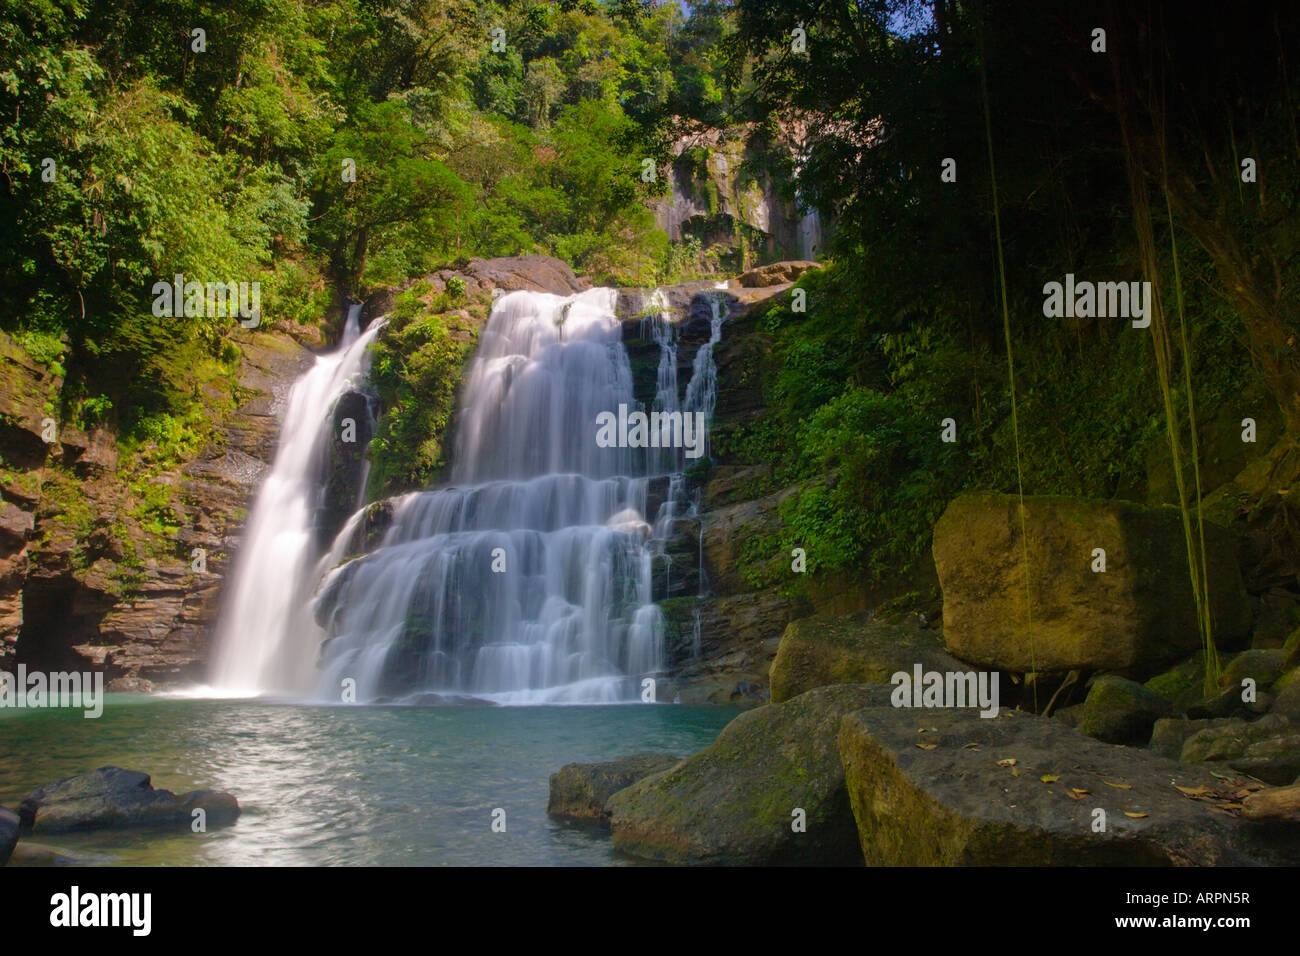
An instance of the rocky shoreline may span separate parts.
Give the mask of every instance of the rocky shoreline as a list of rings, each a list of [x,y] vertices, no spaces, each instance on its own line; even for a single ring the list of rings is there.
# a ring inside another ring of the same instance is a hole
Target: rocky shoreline
[[[705,750],[658,771],[648,760],[568,766],[551,778],[551,812],[556,818],[608,826],[613,850],[654,862],[723,865],[1296,865],[1300,851],[1300,629],[1281,641],[1254,621],[1232,539],[1222,528],[1209,524],[1210,599],[1222,656],[1217,680],[1206,683],[1177,511],[1123,503],[1040,497],[1024,499],[1031,537],[1022,546],[1014,496],[973,494],[953,500],[934,532],[934,555],[943,597],[942,628],[882,622],[871,612],[803,617],[786,626],[769,672],[769,703],[740,715]],[[911,674],[992,676],[996,695],[1012,704],[981,713],[979,701],[921,700],[897,691]],[[1026,613],[1023,554],[1033,570]],[[577,792],[585,794],[582,813],[568,810]],[[1094,547],[1106,548],[1106,564],[1098,564]]]

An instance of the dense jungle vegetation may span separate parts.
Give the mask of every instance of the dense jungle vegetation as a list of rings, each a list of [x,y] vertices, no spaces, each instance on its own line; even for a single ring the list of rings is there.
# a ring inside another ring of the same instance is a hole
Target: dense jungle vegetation
[[[0,28],[0,325],[62,378],[59,415],[84,427],[107,421],[128,441],[193,442],[199,379],[220,376],[237,360],[229,320],[155,319],[150,286],[177,273],[202,280],[259,279],[266,315],[313,324],[340,298],[402,284],[463,257],[550,252],[599,282],[641,286],[689,276],[695,264],[656,227],[650,208],[665,181],[643,179],[644,159],[666,170],[674,138],[711,129],[802,130],[805,149],[778,170],[787,188],[836,224],[827,268],[805,277],[806,310],[783,298],[761,320],[772,350],[758,373],[770,411],[745,425],[719,423],[715,459],[772,464],[771,488],[829,473],[787,504],[791,540],[807,548],[811,569],[891,575],[925,554],[933,521],[951,495],[965,486],[1194,503],[1300,424],[1300,366],[1295,349],[1300,9],[1279,0],[1233,9],[1117,2],[1027,3],[1010,0],[748,0],[686,4],[648,0],[234,0],[225,3],[4,0]],[[1042,287],[1070,273],[1081,281],[1151,281],[1157,298],[1148,329],[1118,317],[1045,317]],[[402,442],[419,442],[418,387],[428,364],[382,369],[408,392]],[[1241,442],[1243,418],[1258,423],[1256,444]],[[953,419],[956,442],[940,441],[943,420]]]

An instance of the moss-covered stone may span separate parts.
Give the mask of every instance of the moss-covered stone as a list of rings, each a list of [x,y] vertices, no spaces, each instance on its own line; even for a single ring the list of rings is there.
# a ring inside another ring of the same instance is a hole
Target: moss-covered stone
[[[1163,697],[1171,703],[1175,713],[1184,713],[1193,705],[1202,699],[1204,692],[1204,679],[1205,673],[1204,660],[1201,655],[1195,655],[1146,681],[1144,686]]]
[[[1300,772],[1300,727],[1281,713],[1271,713],[1253,722],[1237,719],[1215,723],[1189,737],[1183,745],[1181,759],[1184,763],[1205,764],[1220,763],[1275,785],[1290,783]]]
[[[1085,701],[1078,729],[1089,736],[1110,743],[1120,744],[1137,743],[1144,744],[1149,740],[1154,723],[1158,718],[1170,716],[1173,711],[1171,702],[1157,693],[1138,683],[1113,675],[1105,675],[1094,680]]]
[[[553,817],[581,823],[608,827],[609,815],[606,804],[613,794],[654,773],[665,771],[679,762],[680,758],[666,754],[649,753],[633,755],[609,762],[568,764],[550,776],[547,814]]]
[[[924,670],[956,671],[969,669],[944,651],[940,638],[934,631],[909,625],[874,624],[866,612],[842,617],[809,617],[792,621],[784,632],[770,674],[771,699],[775,702],[787,700],[816,687],[836,684],[867,683],[888,684],[894,672],[905,671],[910,674],[915,664],[921,664]]]
[[[864,859],[868,866],[960,865],[967,866],[1216,865],[1293,862],[1300,857],[1300,847],[1261,835],[1255,828],[1210,810],[1210,804],[1187,799],[1175,786],[1221,792],[1225,784],[1204,768],[1182,766],[1139,749],[1111,746],[1084,736],[1051,718],[1005,709],[997,719],[983,719],[966,710],[932,710],[924,715],[925,735],[919,735],[916,713],[878,706],[849,714],[842,722],[838,742]],[[1105,811],[1106,830],[1094,831],[1097,809]]]
[[[1257,689],[1262,691],[1269,688],[1282,676],[1286,655],[1285,650],[1253,649],[1244,651],[1237,655],[1224,667],[1220,676],[1220,686],[1226,689],[1240,688],[1244,679],[1253,679]]]
[[[859,864],[860,858],[835,738],[842,714],[864,706],[888,706],[888,687],[851,685],[819,688],[785,702],[750,710],[730,722],[711,746],[673,767],[614,794],[609,801],[614,849],[661,862],[733,865]],[[800,833],[794,826],[802,819],[806,829]]]
[[[1025,540],[1016,496],[979,493],[959,496],[948,507],[935,527],[933,551],[944,599],[944,631],[948,650],[963,659],[1010,671],[1103,670],[1141,678],[1197,649],[1200,639],[1181,516],[1175,508],[1148,508],[1124,501],[1101,501],[1055,496],[1025,498]],[[1250,628],[1250,612],[1230,537],[1215,525],[1206,525],[1210,596],[1215,638],[1223,647],[1245,638]],[[1097,548],[1105,551],[1105,571],[1099,569]]]
[[[1272,694],[1273,700],[1270,706],[1270,711],[1282,714],[1295,722],[1300,723],[1300,666],[1288,671],[1275,683]]]
[[[1149,749],[1169,759],[1176,760],[1180,759],[1185,742],[1203,729],[1232,725],[1238,718],[1213,718],[1189,719],[1184,717],[1158,718],[1153,727],[1149,743]]]

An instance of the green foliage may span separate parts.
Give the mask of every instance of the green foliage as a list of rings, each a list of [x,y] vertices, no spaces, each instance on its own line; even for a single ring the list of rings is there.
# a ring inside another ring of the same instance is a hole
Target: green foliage
[[[371,465],[368,496],[372,499],[410,489],[427,487],[443,475],[448,462],[451,419],[455,411],[456,389],[474,343],[453,339],[446,315],[437,310],[448,303],[435,301],[427,307],[418,297],[428,292],[428,286],[415,286],[398,297],[390,321],[390,331],[375,343],[369,380],[378,393],[384,410],[369,449]]]
[[[176,442],[158,422],[186,419],[197,402],[192,370],[212,360],[229,364],[236,325],[229,317],[156,318],[152,285],[180,274],[193,281],[260,281],[265,320],[314,325],[337,298],[406,282],[454,259],[542,251],[559,255],[600,281],[650,282],[667,243],[644,204],[654,188],[638,177],[642,157],[667,158],[661,116],[674,82],[664,39],[683,24],[673,5],[552,4],[538,0],[407,0],[387,7],[353,0],[241,0],[215,7],[185,0],[143,13],[134,6],[0,0],[0,214],[9,226],[0,242],[0,327],[17,335],[33,357],[63,379],[62,416],[102,423],[111,413],[128,443]],[[210,45],[201,55],[190,50],[189,28],[202,23]],[[488,50],[489,29],[506,29],[506,52]],[[343,160],[355,165],[355,179],[344,176]]]

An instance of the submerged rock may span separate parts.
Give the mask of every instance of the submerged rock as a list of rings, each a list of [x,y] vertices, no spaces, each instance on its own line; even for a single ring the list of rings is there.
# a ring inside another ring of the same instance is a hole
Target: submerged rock
[[[573,821],[607,826],[610,820],[606,804],[613,794],[653,774],[667,770],[679,763],[681,758],[667,754],[642,753],[603,763],[575,763],[566,765],[549,777],[549,797],[546,814],[554,817]]]
[[[1173,713],[1173,707],[1167,699],[1138,683],[1113,675],[1105,675],[1094,680],[1084,703],[1078,730],[1091,737],[1110,743],[1123,744],[1132,743],[1145,744],[1150,740],[1154,724],[1159,718],[1168,717]]]
[[[1061,672],[1074,669],[1112,671],[1142,678],[1196,650],[1200,641],[1180,513],[1174,508],[1148,508],[1124,501],[1099,501],[1053,496],[1026,497],[1024,521],[1028,541],[1021,541],[1021,519],[1016,496],[976,492],[954,498],[935,527],[933,553],[943,595],[944,632],[948,650],[964,660],[1011,671]],[[1209,596],[1216,640],[1226,647],[1246,637],[1250,627],[1250,610],[1229,536],[1218,526],[1206,524]],[[1030,613],[1026,613],[1025,550],[1028,554]],[[1105,571],[1099,569],[1099,550],[1105,550]]]
[[[774,703],[786,700],[819,686],[855,683],[889,683],[893,674],[899,671],[910,673],[918,662],[927,671],[966,671],[970,668],[946,653],[938,635],[927,629],[904,625],[872,624],[864,613],[843,617],[807,617],[790,622],[783,635],[770,673],[771,698]]]
[[[819,688],[779,704],[770,704],[742,714],[725,727],[713,745],[664,772],[650,776],[608,798],[614,849],[655,861],[728,865],[861,864],[861,859],[835,739],[841,715],[864,706],[888,705],[888,686],[848,685]]]
[[[10,867],[44,867],[76,865],[85,862],[67,856],[52,847],[42,844],[24,840],[15,848],[6,865]]]
[[[6,864],[18,843],[20,828],[20,819],[17,813],[0,806],[0,867]]]
[[[22,824],[39,834],[114,827],[164,825],[190,825],[195,809],[203,809],[209,826],[233,822],[241,812],[235,797],[227,793],[212,791],[194,791],[178,796],[167,790],[154,790],[148,774],[106,766],[39,787],[25,798],[18,809]]]
[[[838,742],[866,865],[1231,865],[1286,862],[1300,857],[1300,847],[1271,840],[1266,832],[1214,808],[1231,800],[1224,782],[1203,768],[1183,766],[1143,751],[1103,744],[1048,718],[1005,709],[997,719],[981,719],[969,710],[937,710],[919,714],[877,706],[844,717]],[[1101,818],[1097,811],[1104,811],[1105,831],[1094,830]],[[1176,787],[1191,789],[1200,799],[1193,799]]]

